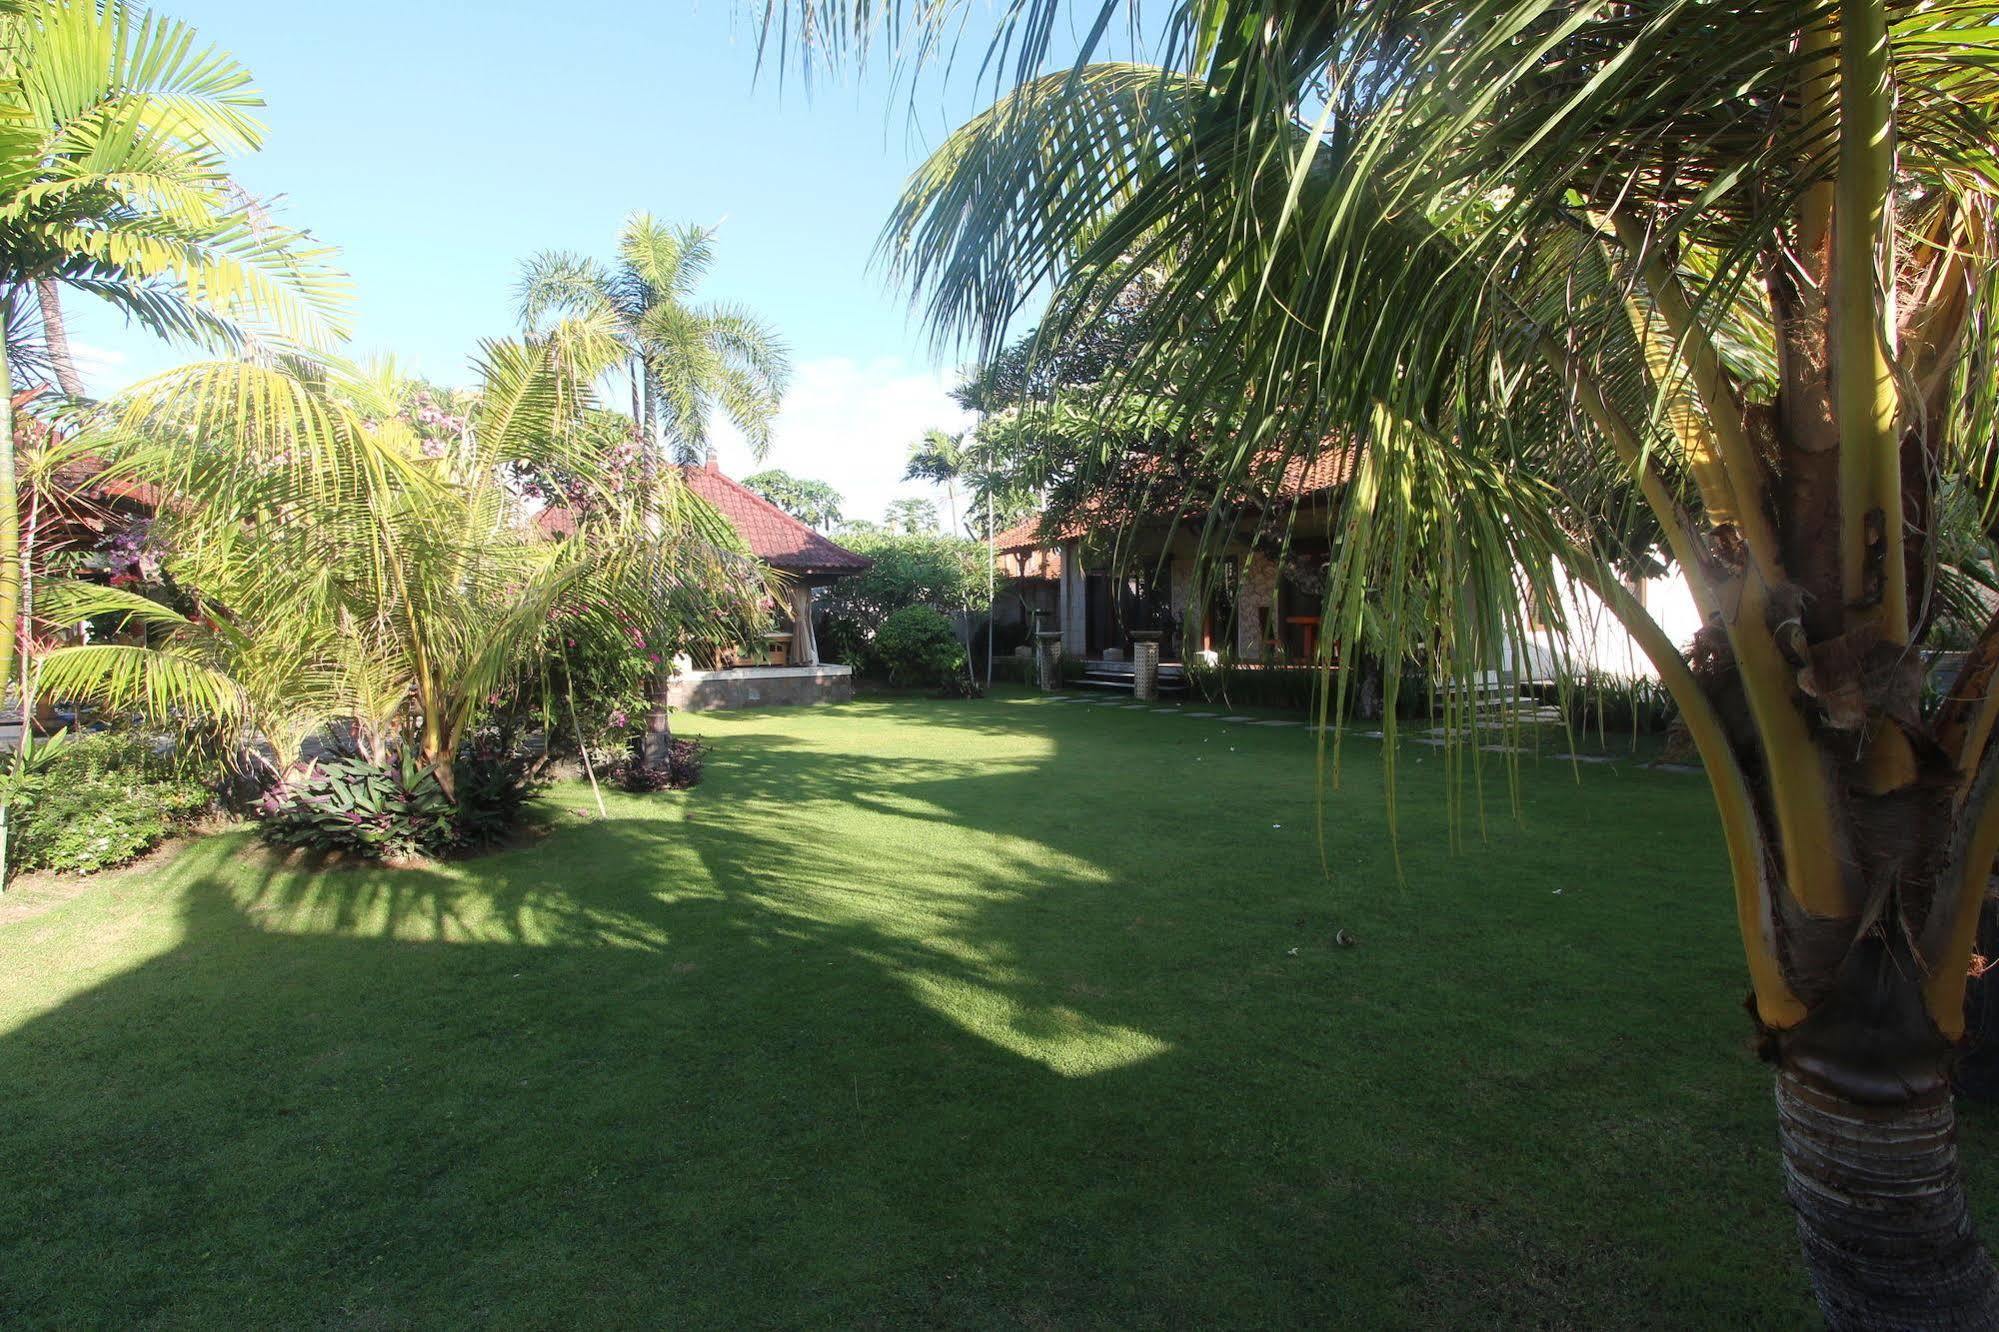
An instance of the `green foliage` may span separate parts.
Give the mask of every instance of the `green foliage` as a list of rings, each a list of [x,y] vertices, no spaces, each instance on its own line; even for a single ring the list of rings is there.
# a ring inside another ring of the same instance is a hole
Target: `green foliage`
[[[315,758],[289,774],[265,796],[260,808],[260,835],[273,844],[382,860],[396,860],[445,854],[456,842],[452,803],[437,780],[436,770],[406,749],[400,757],[380,765],[362,756]]]
[[[106,732],[77,738],[61,746],[47,763],[17,783],[8,811],[14,867],[88,873],[123,864],[139,856],[213,806],[213,790],[170,754],[157,753],[150,738],[133,732]]]
[[[452,768],[455,800],[445,794],[436,765],[423,763],[410,748],[380,764],[362,755],[323,757],[296,767],[267,792],[258,806],[261,836],[271,844],[385,860],[441,856],[454,851],[484,849],[501,842],[518,827],[530,800],[544,783],[538,766],[523,754],[476,743],[460,751]]]
[[[843,497],[829,483],[797,477],[781,469],[767,469],[742,478],[742,485],[812,527],[829,530],[841,522]]]
[[[929,606],[908,606],[888,616],[874,636],[870,655],[892,684],[903,686],[943,686],[965,672],[965,652],[949,619]]]
[[[540,767],[525,754],[476,745],[461,751],[454,766],[455,806],[453,813],[453,846],[464,849],[485,849],[501,842],[519,828],[530,800],[545,783]]]
[[[908,535],[932,535],[938,531],[938,516],[934,501],[918,498],[903,498],[892,501],[886,508],[882,526],[890,532]]]
[[[986,609],[987,565],[984,545],[976,541],[945,536],[865,532],[843,537],[844,545],[874,561],[871,569],[827,588],[822,650],[828,658],[866,669],[869,647],[882,624],[895,612],[917,605],[948,614],[970,607],[976,612]]]
[[[1676,711],[1669,692],[1655,679],[1605,672],[1581,672],[1573,679],[1562,683],[1554,700],[1563,710],[1568,725],[1579,734],[1594,734],[1605,742],[1620,734],[1631,736],[1660,733],[1666,729]]]
[[[1191,693],[1205,702],[1222,702],[1234,707],[1260,707],[1308,713],[1314,710],[1323,688],[1324,674],[1310,666],[1249,666],[1225,662],[1213,667],[1191,662],[1185,667]]]

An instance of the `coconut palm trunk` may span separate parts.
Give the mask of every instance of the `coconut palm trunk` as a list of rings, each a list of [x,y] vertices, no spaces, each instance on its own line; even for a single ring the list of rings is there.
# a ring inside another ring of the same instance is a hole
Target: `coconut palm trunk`
[[[0,687],[12,692],[18,667],[16,640],[22,603],[23,573],[17,462],[18,432],[13,400],[12,364],[4,339],[0,337]],[[30,719],[23,717],[24,728]]]
[[[56,280],[44,277],[37,280],[35,284],[47,354],[61,391],[69,398],[80,400],[86,389],[77,370],[61,303],[60,286]]]
[[[1911,962],[1877,945],[1855,957],[1852,1003],[1875,1008],[1854,1014],[1850,1023],[1826,1022],[1830,1062],[1789,1040],[1775,1083],[1785,1188],[1794,1209],[1806,1267],[1823,1315],[1832,1328],[1987,1328],[1999,1326],[1999,1276],[1971,1224],[1958,1157],[1954,1101],[1943,1069],[1946,1048],[1932,1040],[1930,1058],[1893,1060],[1898,1068],[1852,1058],[1850,1050],[1904,1048],[1921,1035],[1920,1004],[1912,1002],[1900,968]]]

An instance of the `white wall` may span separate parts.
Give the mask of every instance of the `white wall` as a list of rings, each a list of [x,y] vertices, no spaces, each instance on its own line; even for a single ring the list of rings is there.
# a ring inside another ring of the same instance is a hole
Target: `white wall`
[[[1558,574],[1564,617],[1567,623],[1565,643],[1570,670],[1656,678],[1658,673],[1638,645],[1589,587]],[[1664,577],[1648,580],[1637,590],[1640,600],[1671,642],[1684,649],[1701,626],[1701,619],[1683,575],[1674,567]],[[1516,662],[1510,658],[1506,667],[1529,679],[1548,679],[1556,675],[1555,664],[1563,648],[1552,631],[1530,631]]]

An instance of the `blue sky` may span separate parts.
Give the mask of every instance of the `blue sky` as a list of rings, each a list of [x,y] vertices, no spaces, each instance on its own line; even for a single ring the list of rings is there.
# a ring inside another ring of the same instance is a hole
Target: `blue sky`
[[[968,90],[911,98],[880,73],[811,89],[755,69],[755,30],[727,4],[578,0],[565,4],[346,1],[336,6],[297,6],[260,0],[161,0],[159,10],[187,20],[250,67],[268,102],[266,150],[240,163],[237,174],[256,193],[285,196],[284,217],[339,247],[357,288],[355,354],[391,351],[415,373],[456,382],[478,338],[511,332],[511,289],[520,259],[542,247],[608,254],[620,220],[631,210],[721,226],[721,259],[707,294],[754,308],[789,339],[798,373],[768,464],[830,481],[847,495],[849,516],[876,517],[892,496],[930,492],[896,483],[906,445],[925,427],[962,425],[945,394],[955,367],[932,357],[903,300],[867,269],[875,237],[907,173],[955,122],[976,109]],[[90,387],[98,393],[169,363],[178,355],[104,317],[76,312]],[[737,476],[755,466],[737,443],[721,459]]]

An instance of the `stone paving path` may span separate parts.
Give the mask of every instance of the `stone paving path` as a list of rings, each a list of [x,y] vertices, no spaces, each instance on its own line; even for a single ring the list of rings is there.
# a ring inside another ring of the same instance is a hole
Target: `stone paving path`
[[[1192,711],[1177,703],[1153,704],[1139,702],[1125,703],[1118,700],[1085,695],[1052,694],[1043,696],[1046,702],[1093,705],[1121,710],[1137,710],[1165,716],[1173,716],[1276,729],[1289,728],[1320,732],[1336,728],[1294,720],[1260,718],[1208,711]],[[1546,756],[1555,761],[1594,765],[1624,764],[1655,772],[1699,775],[1704,770],[1696,765],[1660,762],[1641,763],[1623,756],[1556,752]],[[1448,741],[1440,735],[1433,733],[1405,735],[1410,743],[1436,748],[1444,747]],[[1519,746],[1493,743],[1479,746],[1485,752],[1505,754],[1533,754],[1532,750]],[[1351,737],[1380,741],[1386,738],[1380,729],[1350,732]]]

